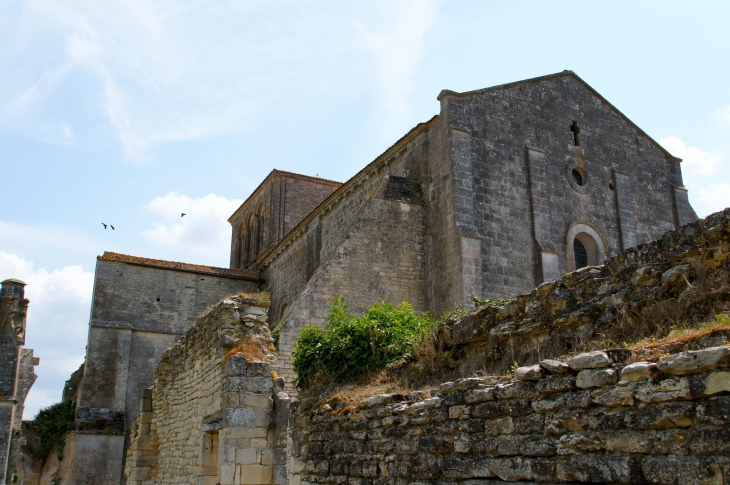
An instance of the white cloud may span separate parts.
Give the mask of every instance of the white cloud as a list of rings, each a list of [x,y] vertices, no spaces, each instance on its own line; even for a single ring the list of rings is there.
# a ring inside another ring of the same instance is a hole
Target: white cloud
[[[375,56],[377,69],[381,87],[385,94],[386,107],[395,114],[402,115],[406,112],[408,96],[412,89],[413,77],[422,54],[425,36],[435,21],[437,12],[438,2],[429,0],[418,2],[394,1],[386,13],[390,21],[389,29],[382,31],[372,31],[357,21],[355,23],[367,46]]]
[[[723,155],[719,153],[712,154],[704,151],[696,147],[687,147],[683,141],[673,136],[660,139],[660,144],[675,156],[682,159],[682,172],[685,182],[690,181],[698,177],[704,177],[713,175],[724,159]]]
[[[142,208],[147,211],[162,217],[164,221],[154,223],[151,229],[144,231],[143,235],[151,242],[177,249],[192,255],[218,259],[230,251],[231,228],[227,220],[242,203],[240,199],[231,200],[214,194],[209,194],[203,197],[191,197],[172,192],[162,196],[158,196]],[[187,214],[181,218],[181,213]]]
[[[68,266],[50,271],[46,268],[35,269],[33,262],[12,253],[0,251],[0,279],[17,278],[27,283],[25,293],[30,302],[28,313],[26,333],[26,347],[35,349],[34,355],[40,358],[41,365],[35,369],[39,377],[27,397],[24,415],[26,419],[32,418],[38,409],[60,401],[64,382],[83,360],[93,285],[93,274],[85,271],[79,266]]]
[[[730,206],[730,183],[709,183],[707,186],[696,188],[697,194],[697,198],[700,202],[702,212],[700,218],[710,214],[724,209]]]

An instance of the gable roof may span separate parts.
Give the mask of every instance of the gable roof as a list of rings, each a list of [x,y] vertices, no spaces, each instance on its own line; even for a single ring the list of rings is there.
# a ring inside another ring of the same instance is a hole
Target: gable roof
[[[564,70],[564,71],[543,76],[528,79],[461,93],[449,90],[442,90],[437,97],[439,101],[447,96],[451,96],[461,98],[509,89],[528,84],[537,84],[547,80],[565,77],[569,77],[577,81],[599,99],[614,112],[667,156],[678,163],[683,160],[675,156],[670,153],[630,119],[574,72],[570,70]]]
[[[228,222],[232,223],[233,219],[240,214],[244,208],[251,200],[255,199],[267,184],[270,181],[278,177],[283,177],[304,180],[317,183],[321,185],[328,185],[338,187],[343,183],[323,178],[309,176],[281,170],[273,169],[261,183],[254,190],[251,194],[234,212],[229,218]]]
[[[104,261],[117,262],[163,269],[172,270],[238,279],[242,279],[252,281],[258,281],[259,277],[253,272],[202,265],[140,257],[118,253],[105,251],[103,255],[97,257],[97,260]]]

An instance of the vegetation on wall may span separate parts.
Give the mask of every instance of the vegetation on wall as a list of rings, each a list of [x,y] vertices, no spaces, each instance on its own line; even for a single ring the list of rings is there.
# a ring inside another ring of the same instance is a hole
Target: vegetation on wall
[[[301,332],[293,354],[293,365],[298,377],[297,386],[304,387],[308,386],[316,376],[335,382],[342,382],[346,379],[362,374],[378,370],[407,361],[413,357],[415,347],[438,325],[426,315],[416,313],[410,304],[405,302],[396,307],[386,302],[375,303],[361,317],[355,317],[349,314],[349,305],[342,299],[336,299],[329,311],[328,321],[324,329],[313,325],[304,328]]]
[[[57,403],[40,410],[34,418],[34,427],[40,435],[36,446],[31,449],[34,458],[42,461],[46,459],[50,452],[55,448],[59,460],[62,459],[64,444],[64,435],[68,432],[73,430],[75,425],[75,414],[76,404],[73,400],[64,402]]]

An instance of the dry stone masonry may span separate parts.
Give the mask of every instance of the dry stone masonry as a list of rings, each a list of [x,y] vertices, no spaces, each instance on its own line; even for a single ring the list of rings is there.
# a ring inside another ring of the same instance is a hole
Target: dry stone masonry
[[[452,331],[455,345],[481,350],[491,362],[535,360],[539,354],[560,355],[583,343],[601,339],[601,335],[613,335],[617,345],[624,337],[617,332],[616,327],[626,315],[637,314],[650,305],[664,302],[673,307],[693,309],[707,304],[707,300],[724,301],[725,311],[730,310],[728,288],[730,279],[730,208],[664,234],[660,239],[634,247],[608,259],[603,266],[585,268],[539,286],[530,293],[499,304],[490,304],[473,311],[456,322]],[[710,290],[701,287],[711,281],[717,288]]]
[[[287,424],[289,409],[289,396],[280,392],[284,384],[276,376],[276,356],[272,353],[273,343],[265,321],[268,303],[255,296],[242,295],[229,297],[213,307],[183,338],[164,354],[156,370],[153,387],[143,391],[140,412],[133,426],[125,473],[130,485],[181,483],[209,485],[222,484],[285,484],[287,480],[286,458]]]
[[[303,400],[295,405],[296,425],[292,449],[292,484],[405,485],[427,483],[476,483],[517,482],[523,483],[718,484],[730,482],[730,347],[717,347],[691,352],[684,352],[662,359],[658,363],[638,362],[627,365],[616,363],[607,353],[599,351],[579,355],[563,363],[545,360],[538,365],[518,368],[512,378],[480,377],[445,383],[429,394],[419,392],[373,396],[350,408],[315,407],[316,400]]]

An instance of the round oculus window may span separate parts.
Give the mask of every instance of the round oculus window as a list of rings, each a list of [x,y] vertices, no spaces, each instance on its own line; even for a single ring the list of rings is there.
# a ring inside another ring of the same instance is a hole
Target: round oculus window
[[[583,186],[584,184],[584,179],[582,175],[579,171],[574,169],[573,171],[572,169],[572,177],[574,182],[579,186]]]

